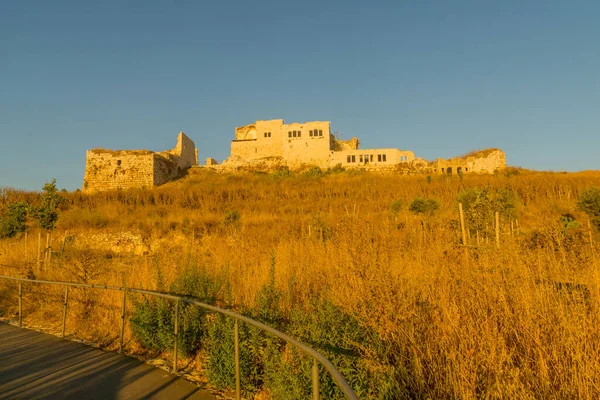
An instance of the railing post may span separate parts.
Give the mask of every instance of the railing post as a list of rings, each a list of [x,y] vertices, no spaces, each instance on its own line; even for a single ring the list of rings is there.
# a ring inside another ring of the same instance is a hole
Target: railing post
[[[235,369],[236,391],[236,400],[241,400],[241,391],[240,370],[239,347],[239,335],[238,320],[234,318],[234,340],[235,362]]]
[[[22,327],[22,283],[23,282],[19,281],[18,293],[19,297],[18,305],[19,321],[19,327]]]
[[[126,289],[123,289],[122,302],[121,316],[120,337],[119,349],[119,353],[122,353],[123,343],[124,334],[126,310]]]
[[[179,309],[179,305],[180,301],[178,299],[176,302],[175,311],[174,332],[174,354],[173,369],[173,373],[177,373],[177,359],[178,345],[178,341]]]
[[[69,286],[66,286],[63,306],[63,310],[62,329],[62,336],[64,339],[65,335],[66,319],[67,314],[68,300]]]
[[[318,369],[317,360],[313,358],[312,375],[313,400],[318,400],[319,398],[319,373]]]

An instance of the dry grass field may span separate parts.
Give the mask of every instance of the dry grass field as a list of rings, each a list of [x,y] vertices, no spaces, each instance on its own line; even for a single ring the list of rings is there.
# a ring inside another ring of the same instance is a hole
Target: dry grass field
[[[53,237],[54,254],[49,265],[37,262],[38,230],[32,222],[28,235],[0,240],[0,274],[144,288],[193,295],[262,320],[306,342],[333,359],[362,398],[600,398],[600,235],[577,205],[580,194],[591,187],[600,187],[600,172],[547,173],[512,170],[490,176],[403,176],[350,172],[321,174],[313,170],[301,174],[245,172],[227,176],[194,168],[185,179],[151,190],[136,190],[93,194],[67,193]],[[310,374],[300,356],[283,345],[275,346],[277,357],[269,353],[274,347],[262,339],[246,356],[259,359],[260,371],[246,372],[244,383],[247,397],[303,398]],[[67,333],[116,349],[118,345],[120,293],[72,290]],[[63,289],[27,286],[24,304],[25,323],[59,331]],[[182,368],[209,370],[208,376],[219,388],[232,385],[226,368],[217,365],[215,338],[228,328],[223,322],[221,332],[205,326],[203,346],[190,350]],[[16,284],[0,282],[0,317],[15,319],[16,313]],[[151,354],[142,335],[127,325],[126,350],[132,353]],[[14,201],[36,202],[39,194],[4,189],[1,208]],[[464,200],[467,246],[462,245],[458,199]],[[143,297],[128,303],[129,315],[144,307]],[[439,208],[411,205],[416,198],[431,199]],[[499,210],[499,246],[494,227],[495,211]],[[338,393],[324,382],[326,396],[339,397]],[[253,344],[254,333],[247,331],[247,342]],[[275,357],[285,368],[271,365]]]

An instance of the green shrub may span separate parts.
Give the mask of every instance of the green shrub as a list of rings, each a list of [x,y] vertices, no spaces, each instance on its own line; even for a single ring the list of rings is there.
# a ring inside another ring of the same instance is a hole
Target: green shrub
[[[340,162],[333,167],[329,167],[326,172],[329,173],[341,173],[346,171],[346,170],[342,165]]]
[[[133,301],[135,310],[130,321],[133,334],[146,348],[156,351],[163,351],[172,349],[174,344],[174,321],[175,301],[162,299],[152,296],[144,296],[142,300]],[[221,279],[214,279],[209,276],[204,267],[189,263],[171,286],[171,293],[193,298],[206,303],[214,303],[221,286]],[[200,307],[183,302],[180,303],[179,324],[178,350],[182,355],[187,356],[194,354],[198,349],[202,339],[206,333],[206,312]],[[162,280],[159,274],[158,282],[160,288]]]
[[[495,222],[495,212],[498,212],[501,217],[506,220],[513,220],[516,216],[516,194],[511,189],[503,188],[493,192],[490,187],[477,188],[463,190],[457,196],[457,202],[463,204],[463,209],[467,225],[472,232],[478,231],[485,232],[486,228],[490,228],[494,226]]]
[[[325,174],[318,166],[314,166],[309,169],[303,172],[303,175],[310,177],[320,177],[325,175]]]
[[[25,232],[27,228],[27,205],[23,202],[16,202],[8,205],[5,215],[0,216],[0,238],[9,238],[13,237],[19,233]]]
[[[592,224],[600,231],[600,188],[595,187],[591,187],[580,194],[577,205],[579,209],[585,212],[590,218]]]
[[[235,210],[230,210],[225,213],[224,222],[225,227],[238,228],[241,222],[241,215],[239,211]]]
[[[436,199],[419,197],[414,199],[411,203],[408,210],[415,214],[433,215],[439,208],[439,201]]]
[[[393,201],[390,205],[390,209],[394,214],[398,214],[402,209],[403,205],[403,201],[400,199]]]
[[[279,168],[275,171],[269,174],[270,177],[275,178],[282,178],[294,176],[290,169],[286,166],[284,166]]]
[[[65,199],[59,195],[56,186],[56,179],[52,179],[51,183],[46,183],[43,187],[43,192],[41,198],[41,204],[36,207],[31,207],[31,212],[33,216],[38,222],[41,228],[47,230],[53,230],[59,218],[58,210],[59,206],[65,202]]]

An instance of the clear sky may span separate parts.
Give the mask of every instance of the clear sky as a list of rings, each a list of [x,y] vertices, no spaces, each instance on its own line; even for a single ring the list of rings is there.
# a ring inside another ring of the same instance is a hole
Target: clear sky
[[[362,147],[395,147],[412,150],[424,159],[447,158],[480,148],[499,147],[506,151],[508,164],[542,170],[600,169],[600,1],[457,0],[373,1],[338,0],[268,1],[124,1],[0,0],[0,186],[39,190],[44,182],[56,177],[60,188],[81,188],[87,148],[166,150],[175,146],[177,132],[183,131],[195,141],[201,158],[226,159],[235,127],[261,119],[283,118],[286,122],[328,120],[344,140],[358,135]]]

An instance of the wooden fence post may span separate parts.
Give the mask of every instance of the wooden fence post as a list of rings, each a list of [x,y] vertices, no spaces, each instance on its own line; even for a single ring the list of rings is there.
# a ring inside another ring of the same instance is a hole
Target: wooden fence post
[[[41,250],[41,232],[38,232],[38,240],[37,259],[37,263],[38,271],[41,267],[41,254],[40,256]]]
[[[499,212],[496,211],[495,216],[495,224],[496,242],[496,247],[499,248],[500,246],[500,238],[499,219]]]
[[[590,245],[592,253],[593,255],[594,253],[593,238],[591,226],[590,221],[590,219],[589,218],[587,222],[588,228],[588,230]]]
[[[466,239],[466,235],[464,219],[463,208],[463,204],[461,203],[459,203],[459,210],[461,227],[462,239],[462,243],[465,247],[467,244]]]

